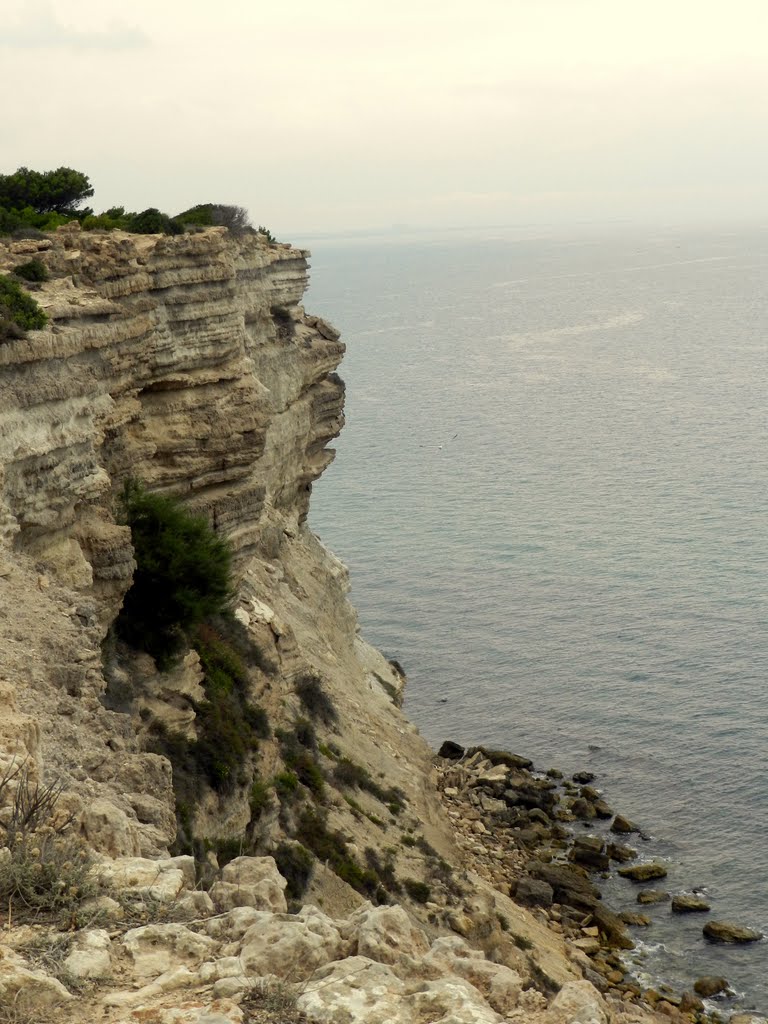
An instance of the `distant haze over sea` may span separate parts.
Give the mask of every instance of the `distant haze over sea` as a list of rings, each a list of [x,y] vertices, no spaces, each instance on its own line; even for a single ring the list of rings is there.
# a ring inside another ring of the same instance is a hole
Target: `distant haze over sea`
[[[491,229],[406,240],[327,240],[313,243],[313,283],[305,306],[335,322],[346,341],[347,422],[336,461],[315,489],[310,524],[352,570],[353,598],[366,637],[403,663],[410,677],[406,709],[430,741],[488,742],[534,757],[537,767],[593,770],[609,804],[635,820],[653,837],[640,853],[669,860],[669,889],[705,888],[713,904],[713,917],[768,929],[766,814],[768,810],[768,558],[766,418],[768,385],[768,231],[740,229],[575,231],[571,237]],[[653,926],[635,936],[643,942],[636,968],[689,987],[694,976],[723,973],[744,996],[740,1004],[768,1011],[768,943],[741,948],[712,947],[701,938],[702,915],[671,916],[668,904],[651,909]],[[616,879],[606,895],[616,909],[635,905],[636,888]]]

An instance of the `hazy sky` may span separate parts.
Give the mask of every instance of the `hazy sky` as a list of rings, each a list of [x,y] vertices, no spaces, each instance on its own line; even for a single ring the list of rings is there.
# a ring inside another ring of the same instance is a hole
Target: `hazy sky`
[[[286,238],[314,231],[409,224],[422,226],[546,223],[620,219],[666,221],[768,218],[768,0],[325,0],[4,0],[0,33],[0,171],[7,173],[22,164],[43,170],[65,164],[87,172],[96,188],[94,207],[162,208],[173,214],[199,201],[233,202],[248,207],[253,219]]]

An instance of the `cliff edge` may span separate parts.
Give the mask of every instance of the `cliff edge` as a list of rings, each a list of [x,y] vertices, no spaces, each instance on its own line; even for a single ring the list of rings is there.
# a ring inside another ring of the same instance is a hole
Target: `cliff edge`
[[[400,709],[404,673],[359,636],[345,569],[305,524],[312,484],[334,457],[328,445],[343,426],[344,385],[335,372],[345,349],[335,329],[300,306],[308,279],[307,252],[217,227],[176,237],[86,233],[69,224],[47,238],[0,242],[0,274],[33,257],[42,260],[51,276],[31,289],[50,323],[0,347],[0,879],[7,898],[0,910],[0,1022],[101,1020],[115,1024],[246,1024],[250,1021],[401,1022],[595,1021],[610,1024],[655,1019],[611,974],[610,926],[553,912],[531,912],[509,899],[510,883],[526,859],[484,825],[480,812],[499,786],[530,786],[479,753],[462,769],[439,762]],[[118,495],[131,479],[203,516],[234,552],[233,616],[211,623],[166,671],[121,641],[113,628],[137,565]],[[589,956],[606,944],[601,974]],[[684,1012],[679,1003],[665,1002],[667,1018]]]

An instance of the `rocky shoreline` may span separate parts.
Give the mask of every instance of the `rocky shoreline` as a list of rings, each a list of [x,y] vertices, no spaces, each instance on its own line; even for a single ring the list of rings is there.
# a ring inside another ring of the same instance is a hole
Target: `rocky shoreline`
[[[669,892],[663,888],[645,887],[637,890],[638,911],[613,912],[604,904],[597,880],[608,878],[611,872],[639,884],[663,879],[668,872],[663,862],[647,859],[627,841],[632,835],[644,842],[649,839],[634,822],[613,811],[594,784],[594,774],[580,771],[567,780],[557,768],[538,773],[530,759],[506,751],[480,746],[465,748],[447,739],[437,753],[438,788],[462,849],[474,863],[477,874],[530,910],[538,920],[563,937],[569,957],[600,992],[670,1016],[721,1020],[735,995],[726,978],[708,975],[696,978],[689,990],[679,991],[660,980],[653,986],[641,985],[622,952],[635,948],[634,931],[651,927],[652,919],[641,911],[644,905],[669,902],[671,914],[708,914],[712,905],[697,892]],[[729,922],[707,920],[701,931],[710,942],[751,943],[764,938],[761,932]],[[752,1014],[735,1012],[729,1018],[735,1024],[756,1020]]]

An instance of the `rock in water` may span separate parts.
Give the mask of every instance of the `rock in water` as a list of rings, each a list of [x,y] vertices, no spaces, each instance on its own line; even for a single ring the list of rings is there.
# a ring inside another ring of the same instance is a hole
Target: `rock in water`
[[[663,890],[655,889],[651,888],[640,891],[637,896],[637,902],[646,905],[669,901],[670,897],[669,893]]]
[[[677,895],[672,898],[671,910],[675,913],[708,912],[712,907],[707,901],[700,897],[693,894],[687,894],[683,893]]]
[[[694,989],[697,994],[705,998],[709,998],[718,994],[723,993],[728,991],[729,987],[727,980],[723,977],[709,976],[703,976],[694,983]]]
[[[758,941],[763,938],[762,932],[728,922],[709,921],[703,928],[703,935],[712,942],[733,943],[746,943]]]
[[[628,834],[639,831],[638,826],[621,815],[617,814],[614,819],[609,829],[614,833],[619,834]]]
[[[618,869],[618,874],[633,881],[643,882],[666,877],[667,873],[667,869],[663,864],[656,862],[650,862],[626,867]]]

